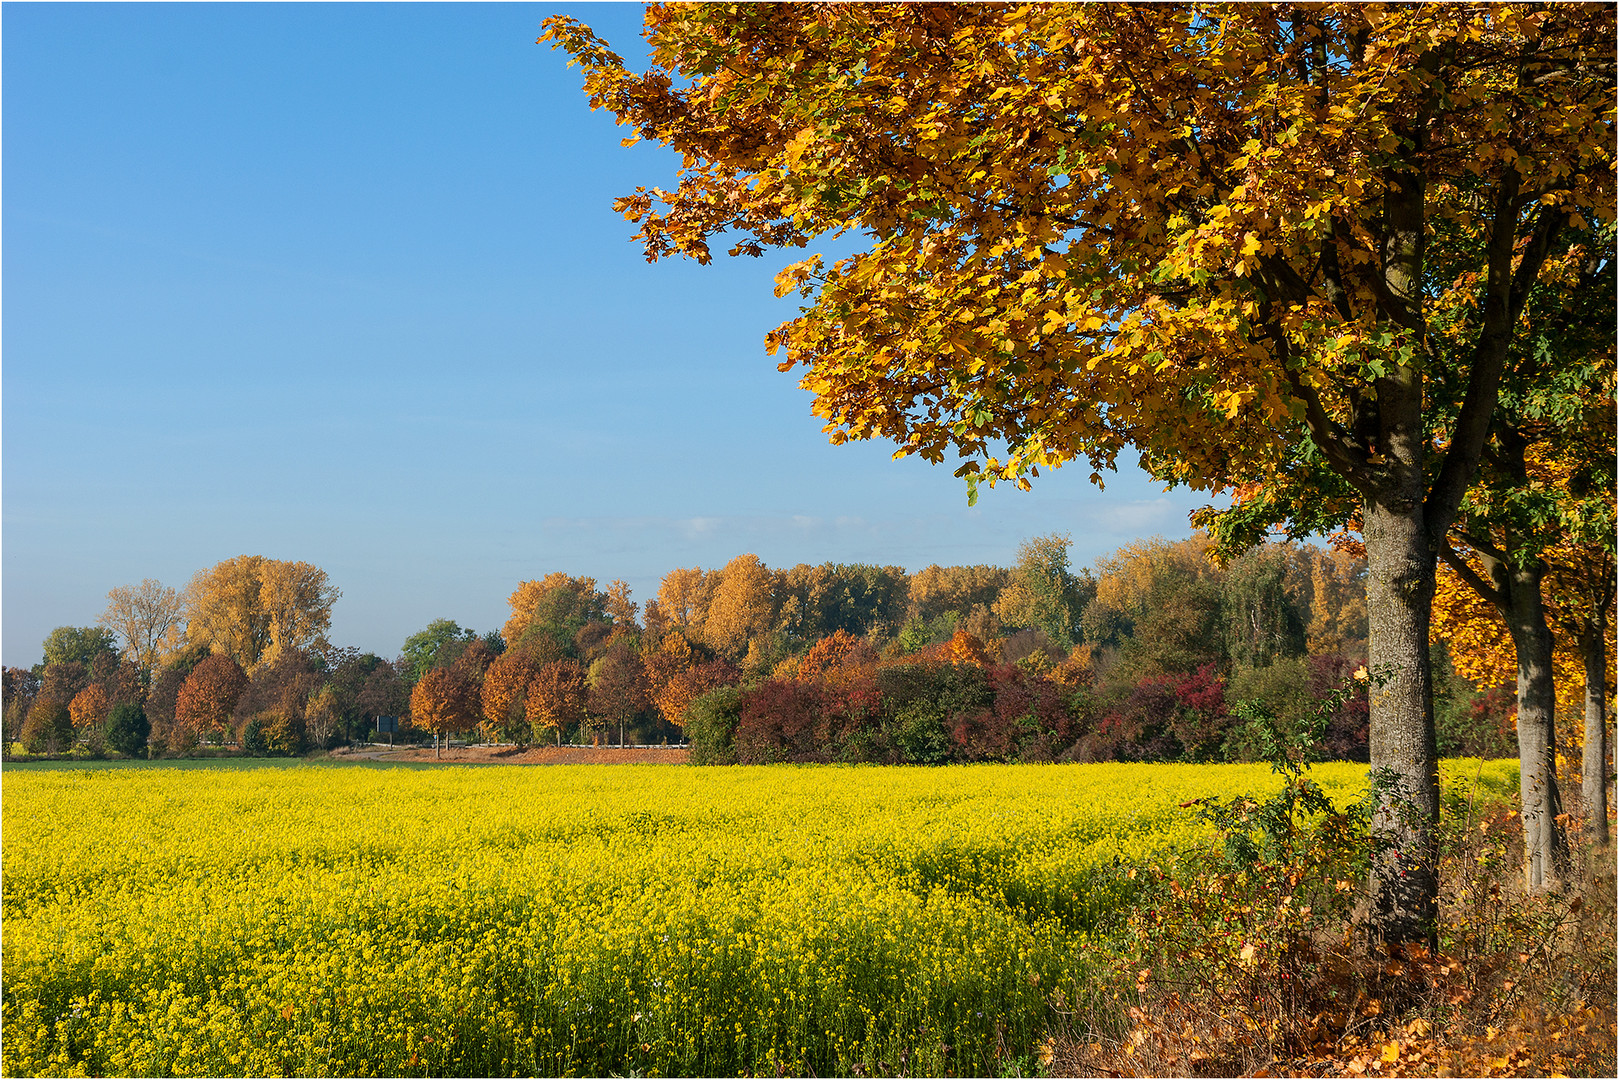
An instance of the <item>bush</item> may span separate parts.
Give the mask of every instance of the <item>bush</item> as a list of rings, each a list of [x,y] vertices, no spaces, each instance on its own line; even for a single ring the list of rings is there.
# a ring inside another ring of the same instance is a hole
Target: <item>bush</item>
[[[683,715],[683,726],[689,742],[692,763],[700,765],[735,764],[737,759],[733,742],[739,721],[742,693],[737,687],[721,687],[704,693],[689,704]]]
[[[265,737],[262,724],[259,717],[255,716],[246,721],[242,728],[240,735],[240,743],[243,753],[249,756],[259,757],[268,755],[268,748]]]
[[[107,718],[105,737],[106,746],[116,752],[131,757],[139,756],[145,753],[151,728],[143,707],[134,703],[121,703],[113,707]]]
[[[769,679],[742,696],[740,703],[740,715],[734,738],[737,761],[744,764],[759,764],[780,761],[824,761],[830,758],[822,739],[822,697],[819,684],[783,679]]]

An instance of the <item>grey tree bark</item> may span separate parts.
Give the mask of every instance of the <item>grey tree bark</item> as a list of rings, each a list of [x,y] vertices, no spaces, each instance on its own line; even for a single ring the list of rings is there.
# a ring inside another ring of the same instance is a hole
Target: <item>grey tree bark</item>
[[[1569,849],[1565,830],[1558,818],[1563,813],[1556,773],[1555,704],[1552,637],[1547,624],[1540,586],[1547,568],[1537,560],[1516,568],[1488,554],[1481,555],[1494,588],[1493,600],[1506,623],[1515,646],[1518,674],[1517,690],[1521,804],[1524,833],[1524,868],[1526,889],[1533,893],[1556,887],[1567,878]]]
[[[1584,743],[1582,757],[1582,786],[1587,838],[1598,847],[1606,847],[1610,842],[1608,823],[1608,784],[1611,773],[1607,763],[1609,746],[1607,735],[1609,709],[1606,690],[1606,651],[1604,625],[1592,619],[1583,626],[1578,641],[1583,661],[1585,680],[1584,707]]]

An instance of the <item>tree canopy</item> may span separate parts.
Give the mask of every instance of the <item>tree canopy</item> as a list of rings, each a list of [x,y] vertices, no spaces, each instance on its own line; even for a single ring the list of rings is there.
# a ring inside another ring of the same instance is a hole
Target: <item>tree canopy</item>
[[[830,264],[815,254],[777,276],[778,295],[796,291],[809,303],[767,339],[785,371],[797,367],[833,442],[882,436],[931,462],[958,455],[960,476],[1027,485],[1040,469],[1084,458],[1096,480],[1130,446],[1155,475],[1208,490],[1230,486],[1251,529],[1287,520],[1315,528],[1319,508],[1358,504],[1369,562],[1370,664],[1383,686],[1372,708],[1372,758],[1395,778],[1378,820],[1393,853],[1378,870],[1380,921],[1392,941],[1431,933],[1438,787],[1427,635],[1436,555],[1481,459],[1514,329],[1543,268],[1591,218],[1613,215],[1615,12],[1605,5],[677,5],[648,6],[649,71],[636,75],[585,26],[562,15],[547,20],[545,34],[582,66],[591,103],[683,156],[677,189],[641,188],[617,202],[653,260],[677,252],[706,263],[721,236],[741,255],[855,232],[866,248]]]

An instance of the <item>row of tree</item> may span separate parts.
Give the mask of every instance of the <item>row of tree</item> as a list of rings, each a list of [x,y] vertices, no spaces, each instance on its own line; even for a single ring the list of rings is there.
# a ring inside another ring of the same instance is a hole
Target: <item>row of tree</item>
[[[555,573],[517,585],[504,627],[481,634],[441,618],[406,639],[396,660],[330,646],[325,636],[335,592],[317,568],[244,555],[200,572],[183,594],[153,581],[112,590],[100,627],[59,627],[44,642],[44,664],[4,675],[7,733],[35,752],[84,749],[180,754],[228,742],[248,752],[289,753],[367,736],[381,715],[402,718],[404,738],[458,734],[508,742],[681,739],[692,701],[725,687],[750,696],[738,701],[742,759],[977,760],[994,744],[1008,758],[1241,758],[1253,750],[1226,703],[1258,699],[1287,725],[1303,721],[1323,687],[1365,661],[1364,563],[1350,552],[1293,544],[1268,544],[1217,567],[1206,538],[1132,543],[1086,568],[1070,569],[1067,536],[1030,539],[1013,566],[893,567],[830,564],[773,569],[747,554],[717,569],[671,570],[643,612],[621,580],[600,590],[592,578]],[[829,641],[839,652],[840,686],[882,702],[879,727],[808,745],[803,731],[832,731],[819,720],[772,750],[763,719],[779,704],[802,717],[808,693],[834,713],[846,705],[822,675]],[[1502,702],[1457,683],[1448,750],[1500,752],[1508,716]],[[957,666],[974,693],[941,690],[931,704],[933,751],[893,727],[938,679],[892,671]],[[1021,735],[977,736],[983,708],[1005,725],[1023,699],[1043,702]],[[1366,724],[1351,711],[1335,722],[1331,752],[1363,758]]]

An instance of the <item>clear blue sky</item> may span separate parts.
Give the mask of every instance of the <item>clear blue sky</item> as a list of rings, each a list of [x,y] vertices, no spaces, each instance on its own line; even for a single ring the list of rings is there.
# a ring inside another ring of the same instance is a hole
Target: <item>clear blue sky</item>
[[[334,610],[332,640],[393,656],[406,636],[440,616],[483,630],[502,624],[516,582],[555,570],[628,581],[643,601],[674,566],[717,566],[746,551],[777,567],[801,562],[1010,563],[1020,539],[1065,530],[1082,564],[1139,535],[1185,536],[1187,512],[1207,499],[1122,471],[1099,493],[1079,467],[1041,478],[1032,494],[997,488],[971,509],[949,467],[891,461],[887,444],[830,447],[803,391],[764,354],[763,334],[796,313],[796,300],[774,300],[770,278],[790,257],[647,265],[610,202],[640,184],[672,184],[674,156],[652,145],[623,149],[609,115],[587,111],[577,70],[535,39],[547,13],[573,10],[628,57],[641,57],[639,5],[94,5],[5,3],[3,19],[3,663],[32,665],[51,627],[94,623],[111,587],[153,577],[180,588],[198,568],[243,553],[321,565],[343,593]]]

